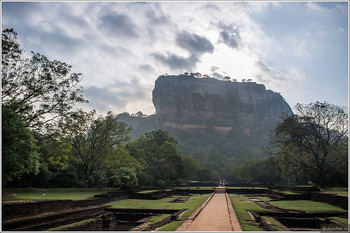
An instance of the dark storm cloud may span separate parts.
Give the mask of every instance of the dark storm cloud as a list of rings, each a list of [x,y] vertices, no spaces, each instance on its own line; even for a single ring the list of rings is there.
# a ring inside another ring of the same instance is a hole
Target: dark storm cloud
[[[100,18],[101,22],[99,26],[103,29],[102,30],[108,34],[118,37],[129,38],[133,38],[138,37],[138,32],[137,34],[138,29],[136,25],[132,22],[132,19],[128,16],[124,14],[120,14],[116,13],[114,14],[105,15]]]
[[[227,45],[232,48],[237,49],[241,46],[241,39],[239,31],[234,25],[226,25],[222,23],[219,23],[219,27],[222,31],[220,33],[220,38],[219,42],[221,42]]]
[[[177,55],[170,52],[165,53],[167,54],[157,53],[150,54],[154,59],[167,66],[171,69],[176,70],[181,69],[190,70],[195,67],[196,63],[198,60],[196,57],[192,56],[188,57],[188,58],[180,56]]]
[[[285,75],[281,72],[277,70],[275,70],[271,68],[262,61],[258,61],[254,63],[260,68],[261,72],[256,76],[258,80],[264,82],[268,82],[268,80],[273,81],[273,80],[282,81],[286,80],[286,79]]]
[[[143,100],[147,98],[147,94],[151,91],[143,85],[143,84],[139,82],[137,78],[135,78],[130,81],[132,82],[127,82],[117,81],[114,85],[102,86],[103,87],[91,86],[84,89],[84,95],[89,101],[91,106],[95,109],[100,112],[105,112],[109,111],[113,108],[124,108],[130,101],[134,101]]]
[[[183,31],[176,36],[176,41],[177,45],[187,50],[192,54],[196,54],[200,56],[201,55],[205,53],[213,53],[214,49],[214,47],[210,41],[206,38],[202,36],[200,36],[196,34],[190,34],[189,32]]]

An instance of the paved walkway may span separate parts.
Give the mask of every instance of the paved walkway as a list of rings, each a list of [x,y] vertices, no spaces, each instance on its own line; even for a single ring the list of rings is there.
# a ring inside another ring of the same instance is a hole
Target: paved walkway
[[[237,219],[232,208],[229,211],[227,199],[225,192],[220,192],[215,192],[214,196],[211,199],[208,203],[202,210],[192,223],[191,222],[185,230],[186,231],[241,231],[241,229]],[[231,205],[231,202],[228,203]]]

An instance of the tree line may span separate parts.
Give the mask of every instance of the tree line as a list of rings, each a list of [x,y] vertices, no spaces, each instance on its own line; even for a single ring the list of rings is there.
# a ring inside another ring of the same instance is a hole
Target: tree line
[[[347,186],[348,182],[348,114],[346,108],[338,106],[325,102],[316,102],[307,105],[297,104],[295,107],[297,113],[290,115],[284,115],[281,123],[277,125],[271,134],[269,145],[265,149],[265,154],[270,157],[258,158],[245,161],[235,172],[235,179],[251,183],[270,184],[287,184],[291,185],[300,184],[313,184],[320,187],[329,186]]]
[[[174,185],[181,184],[190,179],[204,180],[211,178],[210,170],[200,167],[199,161],[189,156],[183,156],[177,149],[177,141],[166,132],[161,130],[146,133],[136,140],[130,142],[129,134],[132,129],[125,123],[118,121],[117,116],[110,112],[103,116],[97,114],[95,110],[88,112],[82,109],[73,108],[76,104],[89,103],[82,95],[83,89],[77,86],[82,79],[82,74],[76,73],[71,73],[71,66],[63,62],[49,59],[43,55],[32,52],[28,58],[23,58],[24,51],[19,42],[17,34],[13,29],[4,29],[2,33],[2,170],[2,182],[4,187],[125,187],[135,185]],[[145,116],[139,111],[138,117]]]

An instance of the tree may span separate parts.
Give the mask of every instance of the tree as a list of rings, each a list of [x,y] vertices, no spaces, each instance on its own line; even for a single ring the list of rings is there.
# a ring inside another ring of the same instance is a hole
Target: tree
[[[210,180],[212,177],[212,173],[210,169],[208,168],[201,168],[199,171],[198,176],[198,180],[201,181],[201,182]]]
[[[258,158],[246,160],[239,168],[239,178],[244,181],[251,183],[256,182],[266,184],[276,184],[280,182],[279,170],[277,162],[276,162],[274,157],[269,157],[267,158]]]
[[[25,126],[42,133],[55,129],[58,118],[65,117],[71,111],[74,104],[87,102],[82,95],[82,88],[76,87],[82,78],[80,73],[71,73],[71,66],[63,62],[55,60],[52,61],[43,55],[32,52],[32,57],[24,59],[21,57],[23,50],[18,41],[17,33],[12,29],[4,29],[2,33],[2,104],[11,104],[15,113],[22,115]]]
[[[71,141],[73,155],[81,161],[84,167],[84,173],[86,178],[89,177],[95,173],[100,171],[104,171],[110,169],[117,169],[118,167],[113,167],[113,160],[120,158],[120,154],[117,153],[123,149],[123,144],[129,140],[128,134],[132,129],[122,122],[118,122],[114,114],[108,112],[106,117],[100,116],[96,118],[95,113],[86,114],[78,121],[85,125],[70,139]],[[123,154],[122,156],[128,157],[128,155]],[[81,122],[83,118],[85,122]],[[134,162],[132,159],[129,160]],[[118,163],[115,164],[118,166]]]
[[[112,177],[111,176],[109,187],[113,187],[122,188],[133,186],[138,184],[138,181],[135,172],[129,168],[122,167],[118,169],[116,173],[117,174]]]
[[[186,175],[187,180],[194,180],[198,178],[198,174],[201,168],[198,160],[193,158],[193,157],[189,155],[185,155],[187,156],[182,157],[182,160],[184,171]]]
[[[201,78],[202,76],[202,74],[198,72],[197,72],[192,75],[196,78]]]
[[[282,123],[277,126],[273,138],[273,143],[279,148],[278,152],[282,166],[284,166],[284,171],[298,170],[306,178],[312,180],[322,187],[325,183],[326,176],[334,169],[336,165],[334,160],[335,152],[341,148],[345,149],[347,144],[348,136],[348,114],[345,108],[324,102],[324,103],[317,102],[306,105],[297,104],[296,108],[298,115],[285,116]]]
[[[13,111],[13,107],[3,103],[2,108],[2,177],[3,185],[5,185],[9,182],[15,180],[23,174],[27,174],[32,172],[37,174],[39,165],[39,158],[37,152],[37,148],[35,144],[35,140],[33,135],[31,131],[27,129],[24,122],[21,118],[21,116]]]
[[[181,154],[176,147],[178,142],[166,132],[162,130],[148,132],[142,135],[136,140],[126,145],[126,147],[130,152],[131,155],[141,163],[141,167],[138,171],[138,178],[140,185],[144,185],[143,181],[150,185],[168,185],[176,183],[178,179],[181,179],[185,177],[183,168]]]
[[[225,75],[224,80],[228,81],[231,81],[231,77],[227,76],[226,77]]]

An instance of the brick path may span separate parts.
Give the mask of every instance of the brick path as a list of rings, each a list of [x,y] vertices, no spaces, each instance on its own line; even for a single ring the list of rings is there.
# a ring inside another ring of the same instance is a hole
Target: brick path
[[[224,190],[220,191],[221,190],[216,190],[215,194],[208,203],[202,210],[199,214],[184,230],[187,231],[242,231],[234,212],[232,207],[229,211],[228,205],[227,198]],[[229,206],[231,203],[229,200]]]

